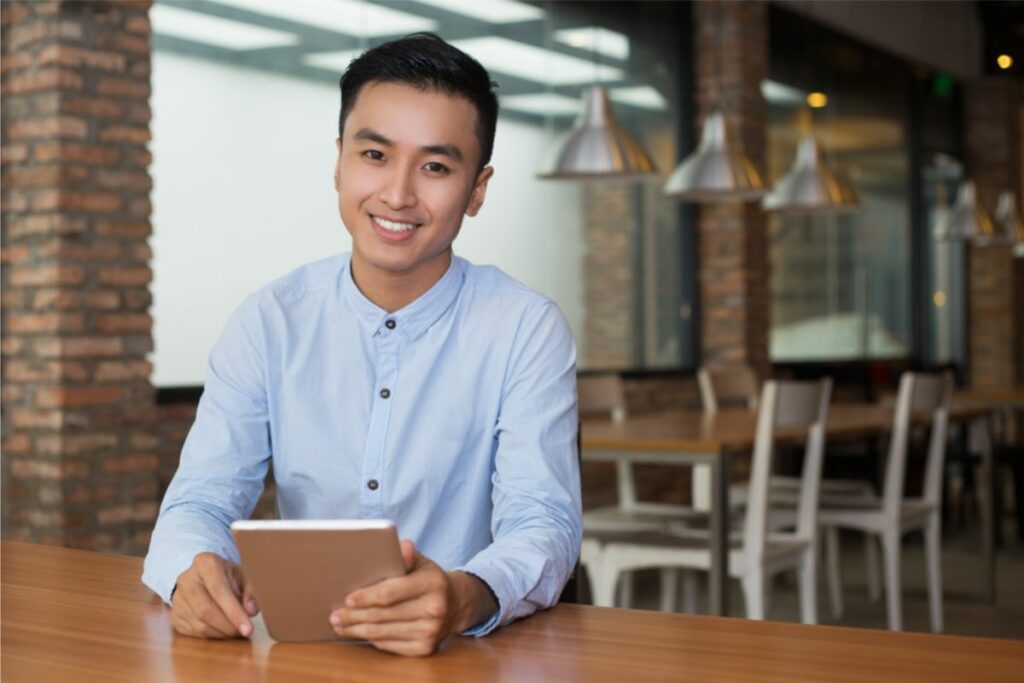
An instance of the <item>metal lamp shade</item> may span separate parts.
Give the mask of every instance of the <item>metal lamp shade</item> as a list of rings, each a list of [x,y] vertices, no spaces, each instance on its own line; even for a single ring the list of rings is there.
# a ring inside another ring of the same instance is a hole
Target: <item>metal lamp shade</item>
[[[995,233],[991,239],[979,238],[979,243],[986,244],[1009,246],[1014,246],[1014,255],[1019,256],[1024,256],[1024,220],[1017,208],[1015,194],[1011,191],[1004,191],[999,196],[994,217]]]
[[[858,199],[850,186],[836,177],[821,158],[816,140],[810,135],[801,140],[793,166],[776,184],[770,193],[763,199],[763,208],[768,211],[793,214],[838,213],[854,211],[858,208]]]
[[[994,224],[982,205],[977,201],[975,185],[973,181],[965,181],[960,187],[956,201],[953,207],[945,218],[937,227],[934,234],[935,239],[942,241],[967,241],[980,239],[983,241],[991,238],[994,234]]]
[[[720,111],[714,111],[705,119],[701,139],[697,149],[680,163],[670,176],[663,189],[665,194],[679,200],[699,202],[748,201],[761,198],[765,191],[762,179],[752,162],[729,144],[724,117]]]
[[[602,179],[633,180],[657,173],[655,166],[647,151],[619,123],[615,115],[606,89],[602,86],[592,86],[584,95],[581,113],[572,129],[557,142],[538,175],[541,179]]]

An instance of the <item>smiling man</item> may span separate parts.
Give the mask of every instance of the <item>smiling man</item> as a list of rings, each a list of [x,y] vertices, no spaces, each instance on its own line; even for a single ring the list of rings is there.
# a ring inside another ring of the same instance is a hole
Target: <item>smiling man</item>
[[[272,466],[281,518],[388,518],[398,524],[407,574],[352,593],[330,620],[338,634],[368,640],[382,650],[411,655],[431,654],[452,633],[480,635],[555,603],[576,562],[581,534],[579,476],[576,451],[575,347],[563,316],[552,302],[492,267],[477,267],[451,253],[464,216],[476,216],[486,197],[498,106],[489,75],[476,61],[432,34],[418,34],[371,49],[351,64],[341,80],[342,102],[334,179],[342,221],[352,236],[353,251],[303,267],[253,294],[233,316],[211,354],[204,393],[154,532],[142,580],[170,604],[175,630],[190,636],[224,638],[250,635],[258,608],[240,568],[228,526],[251,515]]]

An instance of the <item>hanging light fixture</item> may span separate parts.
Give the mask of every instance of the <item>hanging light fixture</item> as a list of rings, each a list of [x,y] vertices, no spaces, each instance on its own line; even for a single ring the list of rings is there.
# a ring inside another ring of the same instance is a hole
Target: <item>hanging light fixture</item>
[[[851,187],[835,175],[823,160],[816,139],[808,133],[799,143],[794,164],[763,200],[762,205],[765,210],[793,214],[824,213],[840,213],[853,211],[858,208],[858,200]]]
[[[657,173],[656,168],[650,156],[642,146],[617,120],[605,86],[594,85],[584,92],[581,112],[573,128],[556,143],[537,177],[544,179],[604,179],[633,180]]]
[[[663,189],[665,194],[675,199],[699,202],[732,201],[748,201],[760,198],[765,193],[761,177],[753,163],[730,143],[724,116],[721,111],[715,110],[705,119],[701,139],[697,149],[682,161],[671,174]]]
[[[943,220],[939,223],[934,233],[935,239],[941,241],[966,241],[991,238],[994,233],[994,227],[992,221],[984,207],[977,201],[975,183],[971,181],[964,181],[960,186],[955,204]]]
[[[736,146],[728,132],[724,115],[718,104],[721,100],[720,54],[722,49],[722,24],[721,5],[716,5],[715,16],[716,44],[717,48],[714,93],[715,106],[704,121],[701,139],[696,149],[681,161],[671,174],[663,188],[666,195],[677,200],[699,202],[747,201],[763,197],[765,190],[762,179],[754,164]]]
[[[1003,191],[998,198],[996,211],[994,216],[995,228],[995,238],[989,243],[1007,245],[1012,245],[1014,256],[1019,257],[1024,257],[1024,221],[1017,207],[1015,194],[1011,191]]]

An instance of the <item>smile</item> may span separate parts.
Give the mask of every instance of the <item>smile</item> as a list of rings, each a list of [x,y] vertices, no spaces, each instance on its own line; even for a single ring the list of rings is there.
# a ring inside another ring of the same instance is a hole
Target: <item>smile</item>
[[[401,233],[410,231],[419,226],[418,224],[412,223],[399,222],[388,220],[378,216],[370,214],[375,224],[387,231],[395,233]]]

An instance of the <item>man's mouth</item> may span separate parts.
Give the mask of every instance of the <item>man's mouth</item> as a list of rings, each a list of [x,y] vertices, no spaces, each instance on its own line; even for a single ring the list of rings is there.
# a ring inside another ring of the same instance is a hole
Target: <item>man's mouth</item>
[[[392,233],[404,233],[412,230],[419,226],[419,224],[413,223],[390,220],[376,215],[371,214],[372,219],[376,225],[385,230]]]

